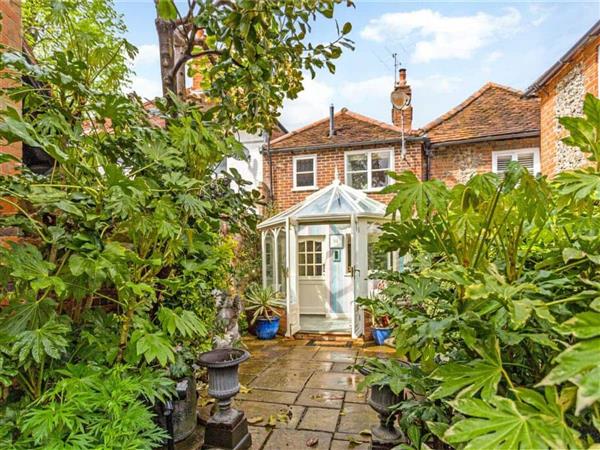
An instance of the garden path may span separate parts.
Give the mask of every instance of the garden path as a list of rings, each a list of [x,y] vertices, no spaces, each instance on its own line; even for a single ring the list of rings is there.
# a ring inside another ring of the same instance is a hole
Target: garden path
[[[371,437],[367,434],[360,434],[377,422],[377,415],[366,403],[365,392],[357,393],[357,386],[363,376],[346,368],[362,358],[370,356],[389,357],[394,351],[387,347],[349,347],[339,343],[281,339],[262,341],[252,338],[244,338],[244,342],[251,354],[251,358],[240,366],[240,381],[243,387],[235,402],[235,407],[244,411],[249,422],[253,443],[252,449],[261,450],[300,449],[337,450],[345,449],[366,450]],[[210,411],[210,404],[204,407],[202,413],[206,419]]]

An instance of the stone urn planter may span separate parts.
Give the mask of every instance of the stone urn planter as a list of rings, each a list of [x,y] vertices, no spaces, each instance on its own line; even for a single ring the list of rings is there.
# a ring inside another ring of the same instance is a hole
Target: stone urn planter
[[[209,386],[208,394],[217,400],[217,411],[207,422],[203,449],[217,448],[222,449],[240,450],[250,448],[251,444],[251,437],[248,431],[248,424],[244,413],[231,407],[232,400],[240,389],[238,373],[239,364],[247,360],[251,355],[243,349],[223,348],[214,350],[201,354],[198,363],[208,369]]]
[[[398,395],[394,394],[388,385],[374,385],[369,388],[367,399],[367,403],[377,412],[380,422],[378,425],[371,428],[372,438],[370,449],[375,450],[389,450],[402,443],[404,435],[395,425],[397,413],[392,412],[391,407],[399,403],[404,400],[403,395]],[[365,376],[370,374],[370,370],[366,368],[362,368],[358,371]]]

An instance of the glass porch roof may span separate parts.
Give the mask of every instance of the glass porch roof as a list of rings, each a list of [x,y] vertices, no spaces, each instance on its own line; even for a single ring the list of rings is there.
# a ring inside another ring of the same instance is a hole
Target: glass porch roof
[[[310,195],[305,200],[266,220],[258,225],[259,229],[266,228],[283,223],[289,218],[303,221],[318,220],[329,218],[340,218],[354,216],[381,217],[385,216],[386,205],[370,198],[363,192],[341,183],[337,178],[332,184]]]

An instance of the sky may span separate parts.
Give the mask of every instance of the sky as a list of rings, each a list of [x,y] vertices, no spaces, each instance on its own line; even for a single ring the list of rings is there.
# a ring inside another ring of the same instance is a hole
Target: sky
[[[461,102],[489,81],[524,90],[553,64],[600,18],[600,1],[527,2],[449,1],[444,2],[388,0],[354,0],[357,8],[347,8],[345,4],[337,7],[335,17],[341,25],[349,20],[354,27],[349,37],[355,41],[355,51],[347,51],[335,62],[337,69],[334,75],[323,69],[313,80],[307,75],[304,81],[304,90],[295,100],[285,100],[280,119],[289,131],[327,116],[329,105],[333,103],[337,111],[343,107],[385,122],[391,122],[391,106],[389,97],[394,81],[394,52],[402,68],[406,68],[408,81],[413,93],[414,128],[425,125]],[[116,0],[116,9],[123,14],[128,30],[128,39],[139,48],[139,53],[133,64],[136,74],[131,87],[141,96],[151,98],[160,94],[160,73],[153,0]],[[315,24],[310,40],[315,43],[331,41],[335,36],[335,22],[323,19]]]

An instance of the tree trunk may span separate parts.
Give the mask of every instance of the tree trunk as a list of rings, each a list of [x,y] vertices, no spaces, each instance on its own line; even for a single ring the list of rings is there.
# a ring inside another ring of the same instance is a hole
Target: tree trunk
[[[169,92],[177,93],[175,77],[172,76],[172,69],[174,65],[174,61],[175,55],[173,38],[175,29],[175,22],[166,20],[157,17],[155,23],[159,40],[159,48],[161,68],[162,90],[164,95],[167,99]]]

